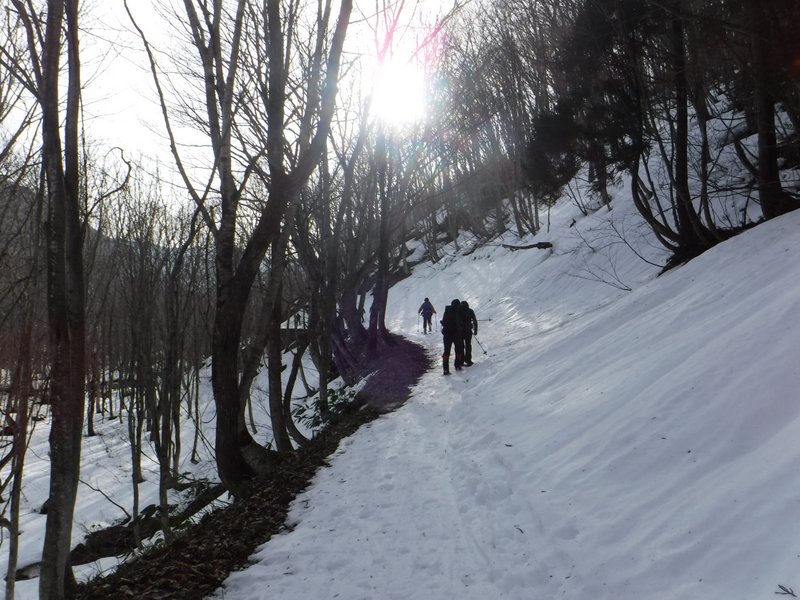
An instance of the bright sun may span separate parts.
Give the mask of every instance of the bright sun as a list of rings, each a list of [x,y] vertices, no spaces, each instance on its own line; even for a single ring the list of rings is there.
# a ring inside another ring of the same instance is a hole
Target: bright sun
[[[423,72],[414,65],[406,63],[386,63],[379,71],[376,77],[373,93],[372,106],[373,114],[384,123],[399,126],[410,124],[422,118],[425,112],[425,78]]]

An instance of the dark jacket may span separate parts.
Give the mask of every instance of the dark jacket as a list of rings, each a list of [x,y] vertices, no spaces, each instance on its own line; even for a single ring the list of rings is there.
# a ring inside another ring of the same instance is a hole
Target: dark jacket
[[[463,335],[470,336],[473,334],[477,335],[478,331],[478,324],[475,313],[469,306],[462,303],[459,307],[459,314]]]
[[[424,301],[417,312],[420,313],[425,317],[429,317],[436,312],[432,304],[428,301]]]
[[[448,304],[445,308],[441,321],[441,331],[443,335],[454,337],[461,335],[462,330],[462,320],[460,316],[458,308]]]

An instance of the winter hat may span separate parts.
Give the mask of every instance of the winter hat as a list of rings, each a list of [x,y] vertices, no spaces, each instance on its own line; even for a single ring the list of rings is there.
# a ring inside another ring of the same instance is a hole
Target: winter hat
[[[423,300],[426,302],[430,301],[429,300],[427,297]]]
[[[458,307],[460,303],[458,299],[454,299],[451,303],[452,306],[454,307]]]

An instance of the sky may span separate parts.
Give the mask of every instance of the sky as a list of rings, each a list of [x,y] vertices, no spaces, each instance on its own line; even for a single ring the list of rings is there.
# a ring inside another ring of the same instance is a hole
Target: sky
[[[473,599],[590,598],[600,600],[772,599],[781,585],[800,591],[800,488],[797,484],[800,370],[798,366],[800,210],[763,224],[721,244],[687,264],[663,274],[631,250],[658,264],[667,258],[635,214],[623,186],[614,190],[613,210],[600,209],[586,217],[567,199],[553,207],[542,233],[520,240],[509,234],[477,250],[468,236],[444,248],[445,258],[435,264],[423,263],[389,292],[389,328],[423,345],[437,363],[417,384],[407,404],[346,438],[309,488],[294,501],[288,519],[291,531],[274,537],[251,557],[253,566],[231,575],[213,599]],[[89,530],[118,521],[131,506],[130,471],[124,424],[107,420],[96,425],[102,435],[85,439],[74,544]],[[417,307],[428,296],[440,313],[453,298],[468,299],[480,319],[473,366],[445,377],[440,371],[441,335],[421,333]],[[45,517],[37,513],[47,494],[47,433],[44,421],[36,428],[27,460],[23,502],[21,567],[39,561]],[[185,430],[183,471],[214,478],[212,452],[201,444],[202,464],[192,465],[187,458],[192,432]],[[157,468],[148,447],[141,505],[156,502]],[[269,435],[263,379],[256,384],[255,407],[258,440]],[[214,440],[208,373],[204,374],[204,439]],[[77,567],[81,580],[114,566],[115,558]],[[35,599],[38,580],[19,581],[17,598]],[[520,245],[552,241],[553,250],[507,250],[501,243]],[[5,571],[6,545],[1,546],[0,571]],[[614,231],[625,231],[627,244],[614,237]]]
[[[82,26],[84,30],[81,40],[84,109],[87,129],[94,140],[108,147],[123,147],[129,156],[143,156],[164,162],[171,159],[165,137],[165,130],[142,42],[134,31],[122,0],[88,0],[82,7]],[[172,28],[167,20],[159,18],[153,0],[128,0],[131,11],[152,42],[159,48],[174,47]]]
[[[133,28],[122,0],[87,0],[82,6],[83,97],[86,123],[93,140],[105,148],[122,147],[128,157],[134,156],[151,165],[156,161],[171,167],[172,162],[160,108],[141,39]],[[411,29],[401,26],[395,40],[394,55],[398,58],[374,79],[377,83],[375,112],[383,119],[401,124],[423,116],[425,78],[421,71],[408,64],[409,49],[421,34],[418,25]],[[168,69],[177,49],[185,44],[182,33],[175,28],[173,13],[162,5],[177,6],[178,15],[183,11],[182,3],[171,0],[129,0],[128,7],[153,47],[160,69]],[[347,55],[374,53],[375,2],[356,2],[346,42]],[[453,0],[416,0],[404,3],[401,13],[405,19],[430,25],[453,5]],[[176,126],[180,141],[191,144],[200,142],[196,135]],[[346,85],[339,93],[348,94]],[[370,83],[374,74],[365,75]]]

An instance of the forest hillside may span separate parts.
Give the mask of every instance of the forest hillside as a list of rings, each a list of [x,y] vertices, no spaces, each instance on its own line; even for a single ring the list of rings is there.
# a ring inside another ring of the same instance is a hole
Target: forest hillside
[[[799,297],[797,291],[800,212],[796,211],[728,240],[689,263],[661,275],[608,235],[632,216],[623,201],[585,217],[567,202],[553,210],[551,232],[524,241],[553,241],[553,250],[510,250],[497,243],[452,253],[440,263],[420,265],[391,291],[391,327],[424,345],[435,359],[441,352],[441,336],[420,333],[416,311],[423,297],[431,297],[439,313],[452,298],[468,299],[481,322],[473,353],[475,365],[445,377],[438,367],[423,377],[406,405],[346,440],[331,463],[292,507],[289,530],[264,545],[253,557],[254,566],[233,575],[214,598],[237,599],[271,596],[299,600],[312,597],[385,598],[592,598],[596,600],[684,600],[688,598],[767,599],[800,591],[797,510],[799,501],[796,466],[800,459],[797,350]]]
[[[796,534],[792,517],[798,501],[794,470],[800,449],[793,432],[800,417],[795,399],[800,373],[795,363],[797,248],[800,215],[797,211],[731,238],[687,264],[659,275],[658,261],[666,257],[623,199],[584,216],[576,204],[566,199],[551,209],[549,231],[521,240],[510,234],[478,247],[468,234],[446,247],[439,263],[421,262],[390,291],[391,329],[424,346],[436,366],[418,382],[408,403],[344,440],[331,462],[292,505],[285,533],[275,537],[252,557],[256,566],[230,576],[219,598],[343,596],[373,598],[433,597],[512,598],[575,596],[674,599],[711,595],[738,598],[770,598],[784,586],[798,588]],[[104,423],[101,446],[84,461],[78,516],[81,532],[117,518],[129,503],[129,447],[118,422]],[[421,333],[417,311],[423,297],[430,297],[440,314],[452,298],[468,299],[481,320],[473,351],[475,365],[445,378],[440,371],[441,336]],[[34,533],[44,520],[34,509],[45,497],[30,486],[25,532]],[[110,559],[78,567],[82,579],[116,563]],[[35,599],[36,581],[18,581],[18,597]],[[553,248],[513,249],[545,241]],[[624,242],[613,232],[628,231]],[[39,472],[34,459],[29,473]]]
[[[569,201],[553,207],[550,230],[522,241],[502,238],[476,249],[465,238],[437,264],[423,263],[390,291],[392,328],[425,346],[435,360],[441,352],[441,336],[420,332],[416,308],[429,296],[440,313],[452,298],[468,299],[480,320],[473,366],[444,377],[438,367],[423,377],[406,405],[345,440],[331,463],[293,504],[287,531],[268,542],[252,558],[254,566],[232,576],[215,598],[242,599],[268,596],[299,600],[310,597],[479,599],[584,598],[603,600],[724,598],[754,600],[800,592],[797,509],[800,498],[797,482],[800,371],[796,342],[800,333],[797,248],[800,243],[800,212],[796,211],[733,237],[688,263],[660,275],[612,234],[616,229],[630,232],[627,241],[657,261],[658,253],[635,234],[630,204],[621,199],[585,217]],[[510,250],[502,245],[530,245],[538,241],[552,241],[553,250]]]
[[[263,549],[270,586],[287,585],[280,595],[338,595],[364,597],[474,594],[479,596],[693,597],[709,586],[715,595],[796,595],[786,573],[799,553],[791,547],[795,410],[796,210],[800,204],[800,66],[796,30],[800,9],[797,0],[473,0],[300,2],[285,0],[107,2],[84,7],[72,0],[12,0],[0,30],[0,550],[7,597],[67,598],[77,582],[111,570],[150,548],[173,550],[192,523],[222,504],[236,508],[334,429],[370,387],[401,390],[414,371],[441,357],[440,337],[419,332],[418,306],[426,296],[442,311],[454,299],[468,300],[481,318],[474,367],[445,377],[438,366],[423,377],[411,401],[343,443],[329,469],[294,506],[286,532]],[[219,594],[262,594],[257,569],[233,577]],[[352,537],[324,537],[352,517]],[[95,553],[97,539],[117,534],[120,542]],[[130,107],[154,109],[147,119]]]

